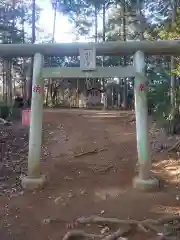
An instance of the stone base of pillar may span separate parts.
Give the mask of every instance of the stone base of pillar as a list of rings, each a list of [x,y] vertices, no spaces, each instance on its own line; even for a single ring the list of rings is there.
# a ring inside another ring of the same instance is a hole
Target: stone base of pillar
[[[40,188],[44,185],[46,179],[44,175],[38,178],[31,178],[27,176],[21,178],[21,184],[23,188],[28,190],[32,190]]]
[[[133,186],[134,188],[139,190],[142,191],[154,191],[158,189],[159,187],[159,182],[156,178],[152,178],[147,180],[144,180],[140,179],[138,176],[134,178],[133,181]]]

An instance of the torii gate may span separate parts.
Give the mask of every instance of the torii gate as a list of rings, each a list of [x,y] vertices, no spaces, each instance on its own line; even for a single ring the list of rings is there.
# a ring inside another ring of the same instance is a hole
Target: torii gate
[[[137,142],[137,147],[139,167],[139,174],[133,181],[134,187],[141,190],[150,190],[158,187],[158,180],[151,176],[151,162],[149,150],[148,126],[147,102],[145,73],[144,69],[145,67],[144,54],[155,55],[180,55],[180,40],[176,40],[172,41],[138,41],[122,42],[122,41],[98,43],[79,43],[57,44],[0,44],[0,56],[3,57],[11,56],[24,57],[34,56],[33,79],[31,114],[29,143],[28,166],[28,172],[27,176],[21,179],[22,185],[24,188],[33,189],[41,186],[45,181],[45,177],[40,175],[40,160],[41,144],[42,128],[43,106],[43,77],[56,77],[60,75],[63,77],[83,77],[87,76],[96,77],[120,77],[135,76],[135,104],[136,120]],[[81,69],[77,68],[65,69],[58,68],[54,69],[50,69],[43,68],[43,56],[53,56],[76,56],[80,55],[81,59]],[[113,68],[96,68],[95,61],[95,55],[99,56],[126,55],[134,55],[134,66]],[[85,54],[87,59],[84,61]]]

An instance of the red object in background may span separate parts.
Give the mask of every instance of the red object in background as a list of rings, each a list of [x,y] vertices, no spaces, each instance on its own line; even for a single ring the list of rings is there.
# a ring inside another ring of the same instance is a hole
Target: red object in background
[[[31,109],[26,109],[22,111],[22,125],[25,126],[29,126],[30,124],[30,117]]]
[[[40,94],[41,93],[41,89],[39,85],[35,85],[33,88],[33,92],[39,93]]]
[[[141,83],[138,88],[139,92],[140,90],[141,92],[145,90],[145,84]]]

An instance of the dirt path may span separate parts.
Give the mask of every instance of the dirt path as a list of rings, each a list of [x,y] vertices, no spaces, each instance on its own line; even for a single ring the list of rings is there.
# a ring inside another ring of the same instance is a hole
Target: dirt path
[[[75,111],[63,110],[57,111],[53,110],[45,113],[45,124],[52,124],[48,133],[52,139],[48,146],[51,156],[43,164],[43,172],[47,175],[48,181],[43,190],[30,193],[23,193],[12,198],[0,197],[0,215],[1,219],[0,230],[0,235],[3,240],[18,240],[25,239],[30,240],[34,239],[41,240],[51,239],[53,240],[60,239],[68,230],[69,224],[77,218],[81,216],[97,215],[115,217],[122,219],[134,218],[135,219],[144,219],[148,217],[155,218],[160,215],[165,214],[179,213],[179,201],[176,200],[177,193],[176,188],[170,188],[170,182],[168,187],[156,193],[140,193],[132,188],[132,179],[135,174],[137,156],[136,152],[135,129],[134,125],[127,123],[129,116],[125,113],[112,112],[106,115],[101,111]],[[153,155],[154,159],[164,160],[165,156],[161,154],[157,156]],[[127,239],[141,239],[136,236]],[[94,151],[96,149],[96,153],[82,154]],[[50,219],[55,221],[49,223]]]

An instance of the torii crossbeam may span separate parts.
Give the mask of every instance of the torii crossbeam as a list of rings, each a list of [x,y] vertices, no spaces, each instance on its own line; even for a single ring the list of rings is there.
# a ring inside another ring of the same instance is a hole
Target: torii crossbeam
[[[121,41],[112,42],[94,43],[60,43],[52,44],[54,43],[46,44],[0,44],[0,56],[8,57],[6,56],[13,57],[27,57],[32,56],[36,53],[40,53],[45,56],[79,56],[79,48],[89,48],[94,47],[96,50],[96,56],[110,56],[114,55],[119,56],[130,55],[134,55],[137,50],[141,51],[145,54],[154,55],[180,55],[180,40],[173,40],[169,41],[165,40],[166,41],[129,41],[125,42]]]

